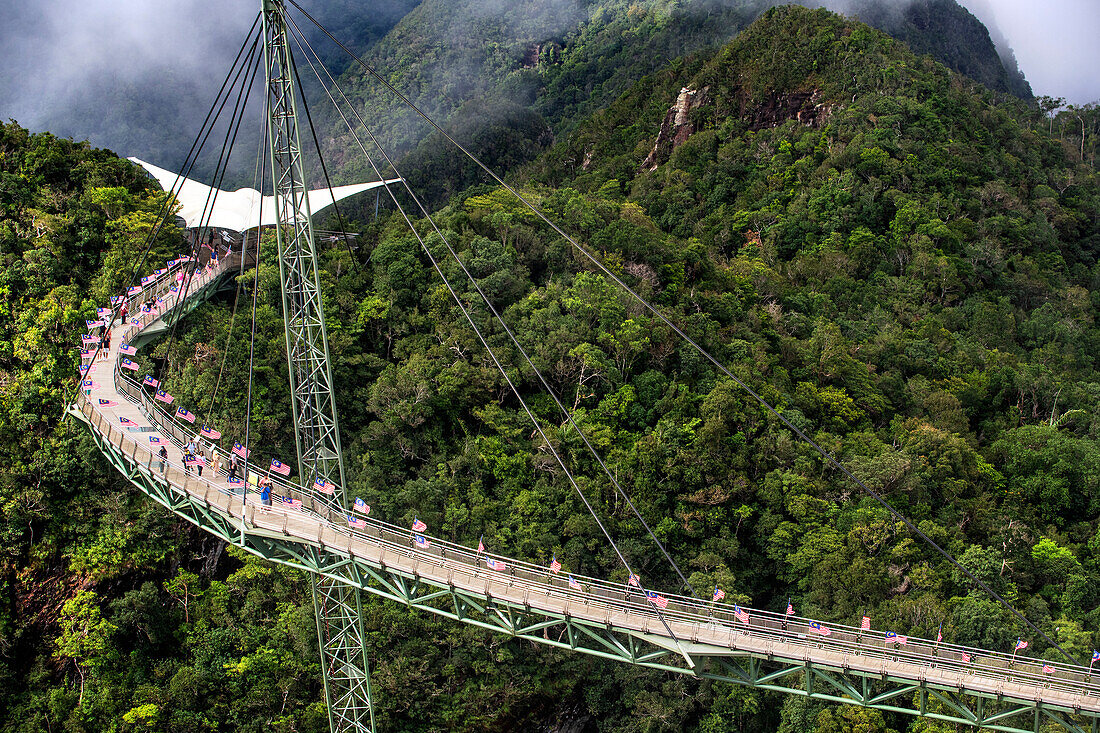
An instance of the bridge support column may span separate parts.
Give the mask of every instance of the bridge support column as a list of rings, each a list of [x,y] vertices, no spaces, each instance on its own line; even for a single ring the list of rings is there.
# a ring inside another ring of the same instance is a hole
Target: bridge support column
[[[366,651],[360,592],[354,588],[321,575],[313,575],[313,596],[323,671],[324,688],[328,709],[331,730],[335,733],[370,733],[374,730],[373,701],[370,685],[368,656]]]

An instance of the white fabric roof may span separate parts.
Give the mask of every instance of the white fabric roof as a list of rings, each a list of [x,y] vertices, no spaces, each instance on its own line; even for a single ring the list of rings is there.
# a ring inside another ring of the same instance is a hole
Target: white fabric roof
[[[234,191],[217,190],[216,199],[211,193],[213,188],[189,178],[182,178],[182,184],[177,184],[177,174],[131,156],[129,160],[142,167],[156,179],[165,191],[171,191],[176,184],[177,190],[176,198],[182,207],[180,213],[189,228],[204,226],[229,229],[240,232],[263,225],[274,225],[276,220],[275,196],[263,196],[255,189],[245,188]],[[310,210],[314,214],[349,196],[390,183],[401,182],[400,178],[385,181],[348,185],[309,191],[307,195]],[[202,215],[209,200],[214,200],[213,210],[207,218]]]

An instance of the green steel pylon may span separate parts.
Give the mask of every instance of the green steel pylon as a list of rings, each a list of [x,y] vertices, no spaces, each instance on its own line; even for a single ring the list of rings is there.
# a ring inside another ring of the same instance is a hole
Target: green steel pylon
[[[302,160],[295,99],[295,79],[282,0],[262,0],[268,136],[277,213],[278,254],[293,413],[300,480],[307,485],[315,481],[335,485],[334,500],[347,511],[344,471],[322,303],[317,258]],[[321,575],[313,575],[313,595],[318,631],[325,694],[332,733],[370,733],[374,728],[368,661],[365,649],[361,599],[358,590]]]

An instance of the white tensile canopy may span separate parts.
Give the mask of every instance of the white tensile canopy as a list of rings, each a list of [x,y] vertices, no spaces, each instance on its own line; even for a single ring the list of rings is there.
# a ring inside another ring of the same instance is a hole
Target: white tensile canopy
[[[157,180],[165,191],[177,189],[176,198],[182,207],[179,214],[186,222],[187,228],[204,227],[228,229],[241,232],[260,226],[275,225],[276,220],[275,196],[263,196],[255,189],[245,188],[234,191],[218,190],[189,178],[178,179],[177,174],[151,164],[134,157],[128,159],[143,168]],[[398,179],[334,187],[308,191],[309,210],[314,214],[349,196],[387,184],[402,181]],[[203,215],[212,201],[212,210]]]

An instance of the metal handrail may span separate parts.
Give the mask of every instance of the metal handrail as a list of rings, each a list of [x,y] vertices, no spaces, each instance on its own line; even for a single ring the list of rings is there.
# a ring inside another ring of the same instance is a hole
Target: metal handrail
[[[661,613],[673,625],[690,625],[693,634],[719,624],[730,631],[731,645],[739,634],[780,641],[785,644],[834,651],[843,655],[883,663],[896,662],[936,668],[966,676],[1034,686],[1088,696],[1100,696],[1100,683],[1093,681],[1090,668],[910,637],[905,647],[886,648],[885,632],[829,623],[830,635],[818,636],[809,628],[810,619],[744,607],[749,616],[747,624],[737,619],[730,604],[718,604],[674,594],[663,594],[669,604]],[[432,563],[477,578],[503,582],[551,598],[580,600],[588,607],[635,616],[648,625],[656,618],[654,607],[639,590],[624,584],[574,573],[570,575],[583,586],[582,592],[571,589],[563,576],[551,573],[547,567],[493,553],[485,553],[423,533],[432,546],[426,550],[410,547],[413,530],[364,516],[365,529],[349,527],[346,510],[324,495],[294,482],[278,479],[274,481],[279,492],[301,501],[303,513],[319,519],[319,538],[326,528],[346,540],[345,550],[333,545],[333,550],[350,552],[354,540],[371,542],[383,552]],[[123,373],[116,361],[113,372],[117,391],[140,406],[153,425],[180,444],[197,435],[184,430],[135,380]],[[103,438],[138,463],[139,446],[149,453],[144,464],[149,471],[161,458],[107,420],[82,390],[78,392],[77,404],[89,423]],[[234,495],[215,483],[217,477],[187,477],[183,489],[194,497],[200,494],[187,486],[201,486],[201,497],[208,503],[211,491],[227,497],[226,514],[233,519]],[[505,572],[490,570],[483,565],[487,558],[499,559],[508,565]],[[235,259],[225,258],[211,278],[240,263],[240,253]],[[250,470],[259,475],[267,472],[254,464],[244,461],[246,486]],[[247,517],[249,506],[244,495],[240,496],[241,516]],[[1056,670],[1051,674],[1042,673],[1044,663]],[[663,631],[659,624],[652,626],[655,634]],[[134,333],[149,327],[144,322]],[[964,662],[961,654],[968,654],[970,661]],[[168,460],[170,466],[179,467],[178,463]]]

